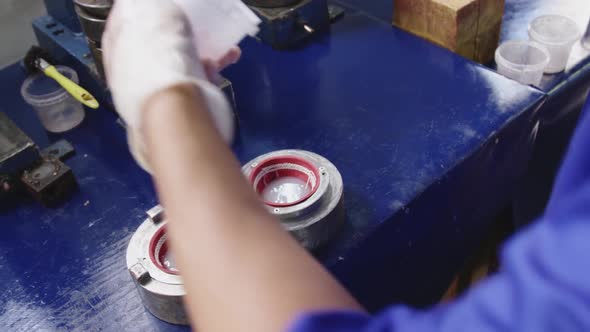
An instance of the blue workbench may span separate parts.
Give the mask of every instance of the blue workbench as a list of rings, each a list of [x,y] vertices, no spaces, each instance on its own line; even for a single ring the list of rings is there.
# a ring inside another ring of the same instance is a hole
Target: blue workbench
[[[332,26],[331,32],[323,34],[301,49],[279,52],[250,39],[243,43],[244,59],[224,73],[234,82],[240,129],[234,151],[242,162],[275,149],[292,148],[312,150],[330,159],[343,174],[347,224],[337,238],[316,255],[364,305],[375,311],[394,301],[420,306],[435,302],[490,227],[498,211],[510,204],[511,196],[530,159],[540,121],[539,111],[547,97],[542,91],[510,81],[485,67],[471,62],[395,28],[376,17],[349,8],[344,18]],[[64,135],[46,137],[31,110],[21,99],[18,90],[26,75],[18,64],[0,71],[1,111],[5,112],[42,145],[63,136],[75,145],[78,154],[67,162],[80,182],[80,192],[58,209],[45,209],[28,200],[1,211],[0,258],[0,330],[75,330],[80,331],[109,330],[173,331],[184,330],[153,318],[143,307],[125,266],[125,249],[132,234],[144,218],[144,212],[157,202],[149,177],[138,169],[127,152],[124,132],[116,122],[116,116],[108,110],[88,111],[82,126]]]
[[[515,224],[520,225],[529,223],[541,214],[548,199],[555,176],[574,129],[586,95],[590,89],[590,50],[583,49],[580,43],[575,43],[569,63],[564,72],[553,75],[545,75],[539,89],[547,95],[547,101],[539,114],[540,126],[533,154],[525,176],[519,182],[512,205]],[[584,32],[590,20],[590,4],[585,0],[506,0],[506,7],[501,36],[501,41],[528,39],[527,29],[529,22],[539,15],[550,14],[558,14],[571,17]],[[340,0],[348,5],[363,11],[385,22],[391,21],[394,1]],[[495,66],[490,64],[491,69]]]

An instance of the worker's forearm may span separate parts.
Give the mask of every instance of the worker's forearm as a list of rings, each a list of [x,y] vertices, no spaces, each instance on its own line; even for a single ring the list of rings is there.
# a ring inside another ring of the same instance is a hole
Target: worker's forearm
[[[361,309],[344,289],[283,230],[278,222],[266,212],[240,172],[239,164],[213,127],[199,93],[191,87],[175,87],[152,97],[147,105],[143,125],[159,195],[166,210],[172,245],[187,288],[189,310],[196,325],[206,331],[280,331],[300,312],[317,309]]]

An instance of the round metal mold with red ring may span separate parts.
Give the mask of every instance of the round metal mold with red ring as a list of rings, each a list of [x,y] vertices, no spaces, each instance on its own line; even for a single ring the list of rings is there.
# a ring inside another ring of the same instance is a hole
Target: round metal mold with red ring
[[[148,217],[140,226],[131,238],[126,254],[127,267],[135,283],[141,298],[148,311],[161,320],[174,324],[183,325],[188,325],[189,321],[183,306],[183,298],[186,294],[182,280],[169,254],[166,231],[166,223],[163,219],[163,209],[158,206],[148,211]]]
[[[255,166],[250,175],[250,181],[259,195],[261,196],[266,204],[273,207],[287,207],[297,205],[307,200],[318,190],[321,176],[318,167],[306,159],[296,156],[275,156],[262,161]]]
[[[343,185],[341,176],[336,167],[327,159],[317,154],[301,150],[282,150],[269,153],[258,157],[244,165],[242,170],[256,191],[262,198],[269,212],[279,218],[283,226],[305,247],[309,249],[316,249],[329,240],[338,230],[344,221],[343,194]]]
[[[150,259],[154,265],[166,273],[175,275],[179,275],[179,272],[173,259],[171,256],[171,254],[167,240],[166,226],[162,226],[155,234],[150,241],[149,250]]]

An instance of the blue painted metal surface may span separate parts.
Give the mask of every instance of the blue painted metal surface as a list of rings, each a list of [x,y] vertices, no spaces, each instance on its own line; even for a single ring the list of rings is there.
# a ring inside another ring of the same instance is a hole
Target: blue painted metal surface
[[[81,26],[79,22],[75,13],[73,0],[44,0],[47,13],[51,16],[56,20],[60,22],[66,26],[71,30],[78,33],[82,31]]]

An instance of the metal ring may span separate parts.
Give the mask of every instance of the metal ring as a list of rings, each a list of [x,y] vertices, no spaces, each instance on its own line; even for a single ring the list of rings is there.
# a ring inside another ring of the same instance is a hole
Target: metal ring
[[[259,192],[258,184],[256,180],[261,168],[270,160],[287,160],[293,158],[305,160],[314,170],[318,177],[319,182],[316,188],[309,197],[284,206],[279,206],[265,202],[268,211],[280,220],[284,228],[288,231],[306,248],[312,250],[321,246],[331,239],[339,229],[344,221],[343,192],[343,185],[342,178],[338,170],[329,160],[315,153],[299,150],[281,150],[260,156],[244,165],[242,171],[250,181],[255,190]]]

